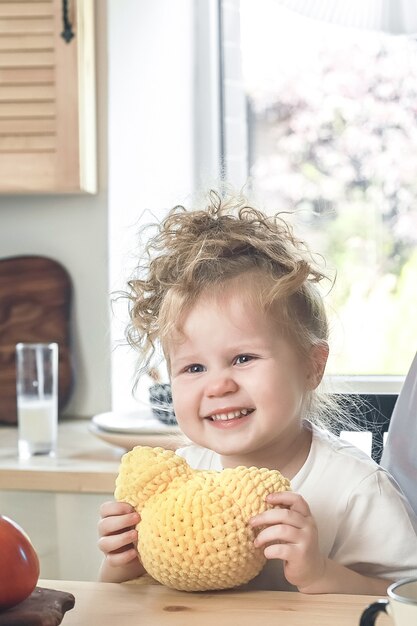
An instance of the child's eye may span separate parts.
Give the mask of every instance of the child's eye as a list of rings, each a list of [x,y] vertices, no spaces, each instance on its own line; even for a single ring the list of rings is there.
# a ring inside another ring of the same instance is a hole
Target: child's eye
[[[205,369],[203,365],[199,364],[193,364],[191,365],[186,367],[184,371],[188,373],[200,373],[204,371],[205,371]]]
[[[247,363],[254,359],[254,358],[252,355],[244,354],[237,356],[234,361],[235,364],[242,364]]]

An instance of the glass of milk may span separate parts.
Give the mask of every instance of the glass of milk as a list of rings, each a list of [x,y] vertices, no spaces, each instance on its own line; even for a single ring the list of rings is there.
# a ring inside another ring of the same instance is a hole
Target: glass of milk
[[[17,343],[16,348],[16,378],[17,400],[18,430],[18,450],[20,458],[26,459],[36,455],[47,455],[54,456],[56,450],[58,415],[58,343]]]

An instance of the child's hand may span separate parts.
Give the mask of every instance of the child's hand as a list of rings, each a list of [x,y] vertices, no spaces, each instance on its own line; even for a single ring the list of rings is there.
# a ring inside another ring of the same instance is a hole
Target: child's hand
[[[127,503],[110,501],[102,504],[100,508],[100,514],[101,518],[98,524],[99,539],[98,544],[99,549],[103,552],[109,565],[113,567],[123,566],[138,558],[136,547],[138,539],[138,534],[135,526],[140,522],[140,517],[133,507]]]
[[[324,575],[326,568],[326,560],[319,552],[318,533],[315,521],[305,500],[298,494],[291,492],[281,492],[267,495],[266,501],[276,507],[251,518],[250,524],[253,528],[262,527],[254,542],[256,547],[265,547],[264,552],[267,559],[283,559],[284,573],[287,581],[301,589],[312,584]]]

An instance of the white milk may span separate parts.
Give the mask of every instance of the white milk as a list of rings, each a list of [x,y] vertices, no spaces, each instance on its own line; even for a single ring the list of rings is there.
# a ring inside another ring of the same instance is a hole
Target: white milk
[[[53,453],[55,449],[57,434],[57,409],[56,402],[50,395],[42,399],[34,399],[18,398],[19,455],[24,457],[34,454],[46,454]]]

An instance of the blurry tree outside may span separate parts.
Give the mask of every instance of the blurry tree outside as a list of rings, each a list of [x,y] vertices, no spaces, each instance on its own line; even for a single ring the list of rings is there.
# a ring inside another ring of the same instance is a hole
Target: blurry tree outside
[[[254,193],[268,209],[294,212],[295,228],[314,250],[322,254],[330,271],[336,274],[336,282],[326,297],[332,324],[330,372],[351,375],[397,375],[406,373],[417,348],[417,43],[410,39],[335,27],[292,15],[271,0],[241,0],[241,39],[244,82],[248,100],[250,179]]]

